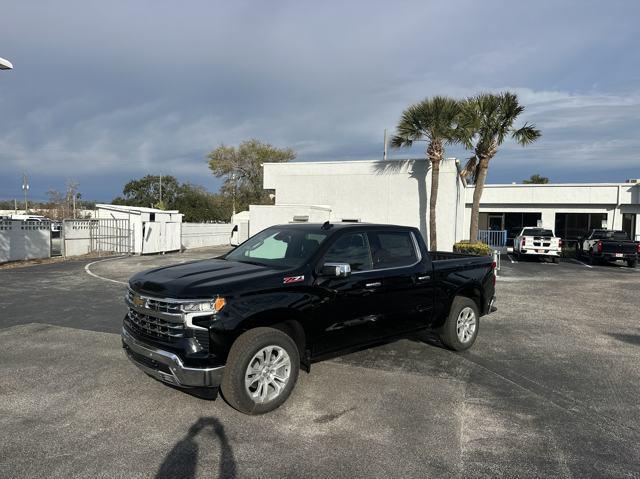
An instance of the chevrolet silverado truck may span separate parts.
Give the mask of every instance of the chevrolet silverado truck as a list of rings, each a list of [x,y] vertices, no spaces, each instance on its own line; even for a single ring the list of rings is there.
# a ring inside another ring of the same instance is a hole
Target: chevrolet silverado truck
[[[514,255],[518,258],[535,256],[536,257],[549,257],[554,263],[558,263],[561,254],[562,246],[562,240],[554,235],[553,230],[537,227],[524,227],[514,239],[513,251]]]
[[[590,231],[588,235],[578,241],[577,254],[585,258],[592,264],[600,262],[621,260],[626,262],[629,267],[636,268],[638,256],[640,252],[640,244],[630,239],[626,232],[621,230],[615,230],[595,229]]]
[[[222,257],[157,268],[133,275],[125,298],[128,308],[122,327],[122,345],[128,357],[148,375],[178,388],[213,388],[214,396],[220,389],[225,400],[234,408],[248,414],[261,414],[275,409],[286,400],[295,385],[300,367],[309,372],[313,361],[399,338],[428,328],[436,331],[446,347],[458,351],[470,348],[478,334],[480,317],[494,310],[495,266],[490,257],[428,251],[419,230],[410,227],[354,223],[327,223],[321,224],[299,223],[270,227],[250,238]]]

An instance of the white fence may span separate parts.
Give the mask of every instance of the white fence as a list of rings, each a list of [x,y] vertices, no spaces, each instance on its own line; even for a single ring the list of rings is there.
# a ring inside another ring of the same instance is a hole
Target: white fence
[[[181,223],[175,222],[159,222],[145,221],[143,224],[143,231],[142,254],[157,253],[163,252],[177,251],[181,249],[180,242],[180,229]]]
[[[90,220],[64,220],[62,228],[62,254],[67,257],[83,255],[91,253],[117,253],[126,254],[131,252],[133,238],[128,219],[94,219]]]
[[[226,245],[230,244],[231,233],[233,226],[232,224],[216,224],[194,223],[182,223],[182,229],[181,238],[182,248],[187,249],[211,246]]]
[[[0,220],[0,263],[19,260],[47,258],[51,256],[51,227],[49,221]]]

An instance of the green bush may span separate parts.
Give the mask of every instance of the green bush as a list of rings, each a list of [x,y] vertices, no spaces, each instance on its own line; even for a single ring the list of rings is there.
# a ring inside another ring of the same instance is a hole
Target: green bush
[[[484,255],[492,255],[492,250],[487,244],[480,242],[471,242],[467,240],[464,240],[454,244],[453,249],[454,252],[475,255],[481,256]]]

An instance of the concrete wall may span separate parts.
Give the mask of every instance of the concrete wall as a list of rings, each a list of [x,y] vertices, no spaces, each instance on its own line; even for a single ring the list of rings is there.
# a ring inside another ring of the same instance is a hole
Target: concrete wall
[[[430,166],[426,160],[390,160],[386,161],[359,161],[268,163],[264,164],[264,188],[276,190],[276,206],[293,205],[326,205],[330,210],[330,220],[355,219],[365,222],[388,223],[418,227],[427,240],[429,192],[431,179]],[[469,235],[463,231],[464,188],[458,177],[455,161],[450,159],[442,162],[440,173],[437,218],[439,249],[450,250],[454,242]],[[258,227],[250,226],[252,232],[267,225],[267,221],[263,221]]]
[[[65,220],[63,224],[61,236],[63,242],[62,247],[62,254],[65,256],[77,256],[87,254],[91,252],[91,245],[92,229],[94,236],[98,229],[96,221],[91,220]]]
[[[233,224],[215,224],[193,223],[182,223],[181,242],[182,248],[187,249],[211,246],[226,245],[230,244],[231,233]]]
[[[0,220],[0,263],[11,261],[46,258],[50,257],[51,245],[50,221],[26,221]]]

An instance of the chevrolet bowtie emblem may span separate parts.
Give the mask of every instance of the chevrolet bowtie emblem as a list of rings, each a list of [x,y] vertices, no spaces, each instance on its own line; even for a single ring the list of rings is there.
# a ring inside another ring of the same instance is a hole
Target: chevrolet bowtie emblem
[[[146,302],[143,298],[138,295],[134,295],[133,299],[132,300],[133,304],[140,307],[144,307]]]

